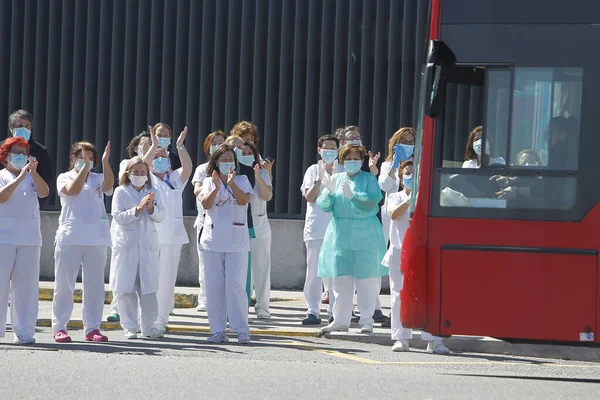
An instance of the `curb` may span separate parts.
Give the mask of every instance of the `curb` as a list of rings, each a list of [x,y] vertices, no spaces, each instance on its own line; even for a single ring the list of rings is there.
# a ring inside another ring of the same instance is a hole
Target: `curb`
[[[198,295],[196,294],[175,293],[174,300],[175,308],[195,308],[198,304]],[[39,288],[39,301],[53,301],[53,288]],[[294,298],[272,297],[269,302],[276,302],[297,301],[304,300],[301,298]],[[74,292],[74,299],[75,303],[82,303],[83,291],[77,288]],[[105,293],[105,299],[104,304],[111,304],[113,297],[112,292],[107,290]]]
[[[445,346],[449,348],[452,353],[476,353],[495,354],[505,356],[513,356],[543,358],[549,358],[567,360],[593,362],[600,362],[600,347],[589,347],[577,346],[519,343],[512,343],[492,338],[477,336],[455,336],[442,339]],[[318,337],[355,342],[392,346],[394,342],[388,334],[380,333],[368,334],[335,332],[327,335],[318,334]],[[428,343],[420,339],[420,333],[415,333],[409,341],[409,346],[418,349],[426,349]]]

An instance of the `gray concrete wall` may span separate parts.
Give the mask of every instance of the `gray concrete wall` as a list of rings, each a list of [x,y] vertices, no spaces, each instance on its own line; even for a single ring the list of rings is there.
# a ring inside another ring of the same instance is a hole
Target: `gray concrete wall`
[[[277,290],[289,289],[294,290],[302,290],[304,282],[306,267],[306,256],[303,238],[303,230],[304,220],[290,220],[276,219],[270,220],[272,231],[272,268],[271,275],[272,289]],[[198,286],[198,262],[194,224],[195,217],[184,217],[184,223],[190,239],[190,244],[183,245],[177,281],[177,286]],[[54,280],[54,238],[58,225],[59,212],[42,212],[41,223],[43,242],[41,257],[41,265],[40,280]],[[109,260],[105,271],[106,282],[108,282],[109,271]],[[389,288],[387,277],[382,284],[385,289]]]

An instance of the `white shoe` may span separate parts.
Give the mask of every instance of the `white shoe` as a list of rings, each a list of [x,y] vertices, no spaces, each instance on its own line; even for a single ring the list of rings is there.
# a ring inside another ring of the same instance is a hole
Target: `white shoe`
[[[20,338],[16,336],[14,338],[14,343],[17,344],[24,344],[22,345],[29,344],[35,344],[36,342],[36,341],[34,337],[22,337]]]
[[[328,325],[322,328],[321,327],[321,332],[348,332],[348,325],[346,325],[336,324],[335,321]]]
[[[437,354],[441,354],[445,355],[450,353],[449,349],[445,347],[441,341],[440,340],[436,340],[434,341],[430,341],[428,342],[427,351],[430,352]]]
[[[207,311],[207,309],[206,305],[202,304],[200,304],[196,307],[196,311],[199,312]]]
[[[124,331],[124,335],[126,339],[137,339],[137,332],[132,331],[125,329]]]
[[[238,343],[241,344],[247,344],[251,342],[251,338],[249,332],[239,332],[238,337]]]
[[[154,328],[164,334],[165,333],[167,332],[167,326],[163,324],[156,324]]]
[[[175,315],[175,310],[173,310],[168,314],[171,316],[175,316],[176,314]]]
[[[367,324],[362,325],[360,333],[373,333],[373,326],[371,324],[365,323]]]
[[[218,332],[207,338],[208,343],[209,342],[214,343],[228,342],[229,340],[228,336],[225,335],[224,332]]]
[[[270,313],[266,310],[262,309],[258,309],[256,313],[257,319],[270,319]]]
[[[408,340],[397,340],[392,347],[392,351],[395,352],[404,352],[409,351],[409,344]]]
[[[155,327],[148,332],[142,332],[142,336],[144,337],[151,338],[163,338],[165,334]]]

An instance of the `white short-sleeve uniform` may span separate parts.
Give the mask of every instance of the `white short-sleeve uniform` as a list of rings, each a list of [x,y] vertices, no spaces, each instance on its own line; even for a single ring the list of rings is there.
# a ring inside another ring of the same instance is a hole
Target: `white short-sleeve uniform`
[[[248,253],[250,249],[250,240],[247,222],[247,206],[240,206],[237,202],[232,190],[222,182],[219,191],[211,208],[206,211],[204,226],[200,240],[200,244],[204,253],[205,273],[207,300],[207,310],[210,328],[212,333],[225,332],[228,319],[231,332],[249,332],[248,319],[248,302],[245,288],[246,284],[248,264]],[[247,178],[242,175],[237,175],[234,179],[239,189],[252,197],[254,192]],[[215,186],[211,179],[204,179],[202,191],[203,196],[211,192]]]
[[[399,218],[391,221],[389,236],[390,238],[390,245],[382,261],[382,265],[388,266],[389,270],[391,299],[391,338],[396,341],[401,340],[407,340],[412,338],[412,329],[403,328],[400,318],[400,306],[401,308],[400,293],[403,282],[403,275],[400,268],[402,243],[407,229],[409,225],[409,213],[408,210]],[[403,190],[399,192],[390,194],[387,204],[389,208],[395,208],[408,199],[407,193]],[[441,339],[426,332],[422,332],[421,339],[428,341],[439,340]]]
[[[204,256],[200,244],[200,236],[204,225],[205,211],[202,207],[201,202],[201,195],[196,196],[196,205],[198,214],[193,227],[196,228],[196,244],[199,262],[198,268],[199,274],[199,284],[198,307],[202,308],[206,308],[206,291],[204,265]],[[205,163],[198,166],[195,171],[191,182],[193,186],[197,183],[202,184],[207,177],[207,173],[208,163]]]
[[[307,304],[307,315],[312,314],[320,317],[320,300],[323,293],[323,279],[317,275],[318,269],[318,260],[320,251],[327,228],[332,218],[332,213],[327,213],[321,210],[317,204],[315,198],[315,202],[307,202],[307,207],[303,234],[307,253],[307,267],[304,288],[304,293]],[[300,191],[305,197],[309,190],[318,179],[318,164],[313,164],[306,170]],[[329,293],[329,298],[328,315],[332,316],[334,297],[332,282],[332,278],[325,278],[325,286]],[[332,172],[339,173],[344,171],[343,166],[338,166],[338,170]],[[322,185],[319,194],[324,189]]]
[[[112,213],[113,219],[111,227],[112,245],[112,252],[110,270],[110,289],[117,293],[122,327],[130,331],[137,332],[138,324],[138,311],[141,311],[141,322],[142,334],[149,332],[154,328],[158,310],[158,303],[156,295],[159,286],[158,251],[158,236],[155,222],[159,223],[164,219],[165,207],[159,191],[153,187],[149,188],[145,185],[139,192],[130,185],[126,184],[118,187],[115,192],[112,204]],[[150,192],[155,192],[153,215],[149,215],[146,208],[136,217],[136,208],[142,199]]]
[[[174,295],[178,269],[181,255],[181,249],[183,245],[189,243],[189,239],[183,223],[183,208],[182,195],[187,181],[181,182],[182,167],[164,175],[163,180],[152,173],[152,184],[159,190],[165,206],[165,219],[156,226],[159,246],[159,288],[157,293],[158,301],[158,318],[156,322],[159,326],[168,324],[169,315],[174,307]]]
[[[271,268],[271,229],[267,214],[267,202],[259,197],[258,183],[255,183],[254,191],[254,195],[250,203],[255,238],[251,238],[251,268],[252,282],[255,290],[256,300],[255,310],[265,310],[270,316],[270,296],[271,282],[270,278]],[[260,174],[262,178],[268,186],[272,187],[271,179],[268,172],[264,169],[260,169]]]
[[[33,180],[29,173],[15,190],[10,198],[0,205],[0,338],[5,336],[7,309],[10,295],[11,307],[11,324],[15,339],[26,340],[34,336],[38,313],[39,275],[41,246],[42,242],[38,196]],[[16,176],[7,169],[2,169],[0,173],[0,188],[6,186],[15,180]]]
[[[476,169],[481,167],[477,164],[477,159],[472,159],[463,162],[462,168],[471,168]],[[491,164],[500,164],[505,165],[505,160],[501,157],[494,157],[496,158],[491,158],[490,163]]]
[[[52,326],[54,332],[65,330],[71,316],[74,304],[73,294],[77,277],[81,266],[84,296],[82,307],[82,317],[86,334],[100,328],[104,301],[104,274],[110,243],[109,221],[104,202],[104,195],[111,196],[113,192],[112,187],[109,191],[103,192],[103,174],[89,172],[82,190],[78,195],[72,196],[63,193],[63,189],[77,178],[78,172],[74,169],[57,176],[57,189],[61,204],[61,212],[55,240],[55,275]]]

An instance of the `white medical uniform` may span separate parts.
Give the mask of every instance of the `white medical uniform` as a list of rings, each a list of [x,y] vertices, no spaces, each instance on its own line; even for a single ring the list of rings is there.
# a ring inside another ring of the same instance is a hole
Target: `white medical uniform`
[[[199,263],[199,284],[198,307],[206,307],[206,289],[205,280],[204,257],[200,244],[200,238],[203,226],[204,226],[205,213],[200,200],[201,194],[196,199],[196,205],[198,214],[193,227],[196,229],[196,241]],[[202,184],[207,176],[207,171],[208,163],[205,163],[198,166],[196,169],[191,182],[194,186],[197,182]]]
[[[179,267],[182,245],[190,242],[183,221],[183,212],[182,195],[187,181],[181,182],[182,168],[166,173],[163,180],[151,173],[153,186],[159,191],[165,207],[165,216],[163,221],[156,226],[159,246],[159,286],[157,294],[158,302],[158,317],[156,322],[159,326],[168,324],[169,316],[174,307],[174,296],[178,267]]]
[[[110,289],[118,294],[118,302],[122,327],[136,333],[138,329],[138,312],[141,308],[140,314],[142,333],[150,332],[154,328],[158,313],[158,303],[156,294],[159,285],[158,250],[158,237],[155,222],[161,222],[165,216],[164,205],[160,196],[160,191],[153,187],[149,189],[145,184],[140,193],[129,184],[118,187],[115,191],[112,204],[112,213],[113,219],[111,227],[112,245],[112,253],[110,269]],[[140,202],[149,192],[155,192],[154,207],[154,213],[150,216],[146,208],[136,217],[136,208]]]
[[[247,206],[239,206],[231,190],[222,182],[219,191],[211,208],[206,211],[205,219],[200,241],[204,256],[207,302],[207,311],[211,333],[225,332],[228,319],[231,332],[249,332],[248,319],[248,302],[245,288],[246,284],[248,264],[248,253],[250,249],[250,240],[247,222]],[[234,179],[240,190],[252,197],[254,192],[247,178],[242,175],[237,175]],[[210,193],[215,187],[211,179],[205,179],[202,188],[202,195]]]
[[[477,164],[477,159],[472,159],[463,162],[462,168],[471,168],[476,169],[481,167]],[[490,163],[491,164],[506,164],[504,159],[502,158],[504,157],[494,157],[496,158],[491,158]]]
[[[390,246],[381,264],[389,267],[390,286],[391,296],[391,338],[396,341],[401,340],[407,340],[412,338],[412,329],[403,327],[400,318],[400,305],[401,307],[400,293],[403,283],[403,275],[400,268],[402,243],[407,229],[409,225],[409,213],[408,209],[399,219],[391,220],[390,233]],[[402,191],[390,194],[387,200],[388,207],[395,208],[409,198],[403,189]],[[441,340],[441,338],[432,335],[426,332],[422,332],[421,339],[428,341]]]
[[[304,293],[307,304],[307,316],[311,314],[320,317],[320,302],[323,292],[323,279],[317,275],[318,271],[318,262],[320,250],[322,245],[327,227],[334,214],[322,211],[315,200],[314,202],[307,202],[307,206],[303,236],[307,252],[307,267],[304,288]],[[306,170],[301,188],[302,195],[305,197],[309,190],[318,179],[318,164],[313,164]],[[328,311],[329,317],[333,315],[334,296],[332,278],[326,278],[325,286],[329,293],[329,302]],[[343,166],[338,166],[338,170],[332,172],[339,173],[344,171]],[[321,186],[318,196],[325,187]]]
[[[0,204],[0,338],[5,336],[7,310],[10,294],[11,304],[11,323],[15,338],[25,340],[34,337],[38,313],[39,277],[40,259],[42,240],[40,225],[40,217],[38,195],[31,177],[28,173],[8,200]],[[0,173],[0,187],[5,187],[17,178],[7,169],[2,169]]]
[[[118,180],[120,181],[126,170],[128,165],[131,160],[132,159],[124,159],[120,162],[118,176]]]
[[[267,202],[259,197],[258,183],[255,183],[254,194],[250,202],[255,238],[250,238],[251,246],[251,272],[253,285],[255,289],[256,301],[255,310],[265,310],[270,316],[270,296],[271,282],[270,278],[271,268],[271,229],[267,214]],[[272,183],[268,171],[260,168],[260,174],[262,178],[268,186],[272,187]]]
[[[76,179],[78,172],[73,169],[57,177],[57,190],[61,203],[61,212],[55,240],[55,276],[53,306],[52,327],[54,332],[66,329],[72,313],[74,303],[73,294],[78,273],[81,267],[84,294],[82,308],[82,317],[86,334],[100,328],[105,297],[104,284],[104,274],[110,242],[109,222],[104,203],[104,195],[112,196],[113,188],[103,193],[103,174],[89,172],[85,183],[80,193],[74,197],[61,192],[65,187]]]

